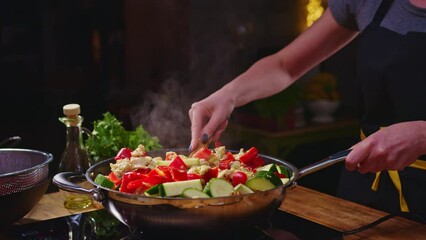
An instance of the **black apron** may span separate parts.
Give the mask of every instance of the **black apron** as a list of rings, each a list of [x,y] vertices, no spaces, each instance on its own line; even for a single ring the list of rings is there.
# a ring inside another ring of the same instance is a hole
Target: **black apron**
[[[405,36],[380,26],[381,21],[386,15],[394,0],[383,0],[372,21],[360,35],[358,45],[357,76],[359,84],[360,99],[359,106],[362,132],[367,136],[384,127],[400,122],[418,120],[426,120],[426,33],[418,32],[408,32]],[[388,172],[382,171],[380,178],[380,184],[375,192],[371,188],[377,174],[361,174],[356,171],[350,172],[343,168],[338,189],[338,196],[359,203],[394,214],[402,214],[400,195],[391,180]],[[409,214],[426,218],[426,171],[416,168],[408,167],[398,172],[402,187],[402,192],[409,209]]]

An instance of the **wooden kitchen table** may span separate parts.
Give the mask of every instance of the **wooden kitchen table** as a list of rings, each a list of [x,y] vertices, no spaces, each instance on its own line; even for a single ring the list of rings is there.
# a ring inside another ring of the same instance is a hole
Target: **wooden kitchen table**
[[[386,213],[335,197],[310,189],[301,186],[298,186],[287,189],[286,197],[280,208],[282,210],[295,215],[339,231],[346,231],[361,227],[378,219],[386,215]],[[400,217],[394,217],[372,228],[352,235],[345,236],[344,239],[411,239],[426,239],[426,225]],[[38,204],[22,219],[16,224],[22,224],[65,216],[81,212],[77,211],[68,210],[63,207],[63,199],[58,191],[53,193],[45,194]],[[83,211],[91,211],[103,208],[100,204],[96,203]]]

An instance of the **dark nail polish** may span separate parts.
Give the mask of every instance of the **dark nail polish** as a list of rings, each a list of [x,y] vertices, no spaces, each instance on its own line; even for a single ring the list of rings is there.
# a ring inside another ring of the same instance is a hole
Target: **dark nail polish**
[[[202,136],[201,141],[203,144],[206,144],[208,140],[208,136],[205,132]]]

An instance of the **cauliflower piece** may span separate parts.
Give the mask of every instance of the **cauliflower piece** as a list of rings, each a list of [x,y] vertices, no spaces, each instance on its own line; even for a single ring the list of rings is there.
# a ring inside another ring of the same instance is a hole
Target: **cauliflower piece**
[[[211,167],[207,165],[202,165],[198,166],[193,166],[186,172],[189,174],[195,174],[204,175],[210,168],[211,170]]]
[[[157,167],[159,162],[160,161],[164,160],[160,157],[156,157],[154,158],[150,161],[150,162],[148,166],[148,168],[153,169]]]
[[[235,169],[224,169],[226,170],[219,171],[218,176],[218,178],[222,178],[226,180],[230,180],[231,179],[233,174],[235,171]]]
[[[210,165],[209,161],[208,161],[204,159],[199,159],[199,165],[207,166],[211,166]]]
[[[219,159],[224,159],[222,158],[226,157],[226,148],[223,146],[221,146],[214,149],[214,155]]]
[[[239,152],[236,154],[234,154],[235,159],[239,161],[240,156],[242,156],[245,152],[243,148],[241,148]]]
[[[145,147],[141,144],[131,153],[132,157],[139,157],[146,156],[146,152]]]
[[[132,170],[132,164],[131,164],[129,159],[128,158],[124,158],[126,159],[117,160],[115,164],[111,163],[110,166],[111,170],[117,178],[121,179],[123,176],[125,172],[133,171]]]
[[[147,168],[150,164],[152,160],[152,157],[147,156],[143,157],[141,156],[139,157],[131,157],[130,162],[131,165],[133,170],[135,170],[141,168]]]

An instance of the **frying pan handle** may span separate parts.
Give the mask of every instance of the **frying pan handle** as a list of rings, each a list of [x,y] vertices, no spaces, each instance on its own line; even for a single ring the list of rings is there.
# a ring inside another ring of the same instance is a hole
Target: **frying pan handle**
[[[61,189],[67,191],[71,192],[84,194],[88,194],[93,196],[95,200],[100,201],[102,201],[103,197],[103,194],[98,190],[96,188],[92,189],[87,189],[80,186],[76,184],[71,182],[69,179],[73,178],[84,179],[85,175],[81,173],[77,172],[63,172],[56,174],[53,178],[52,182]]]
[[[300,169],[299,174],[299,178],[322,169],[330,166],[345,160],[347,156],[351,151],[351,149],[347,149],[333,154],[326,158],[318,162],[312,164]]]

